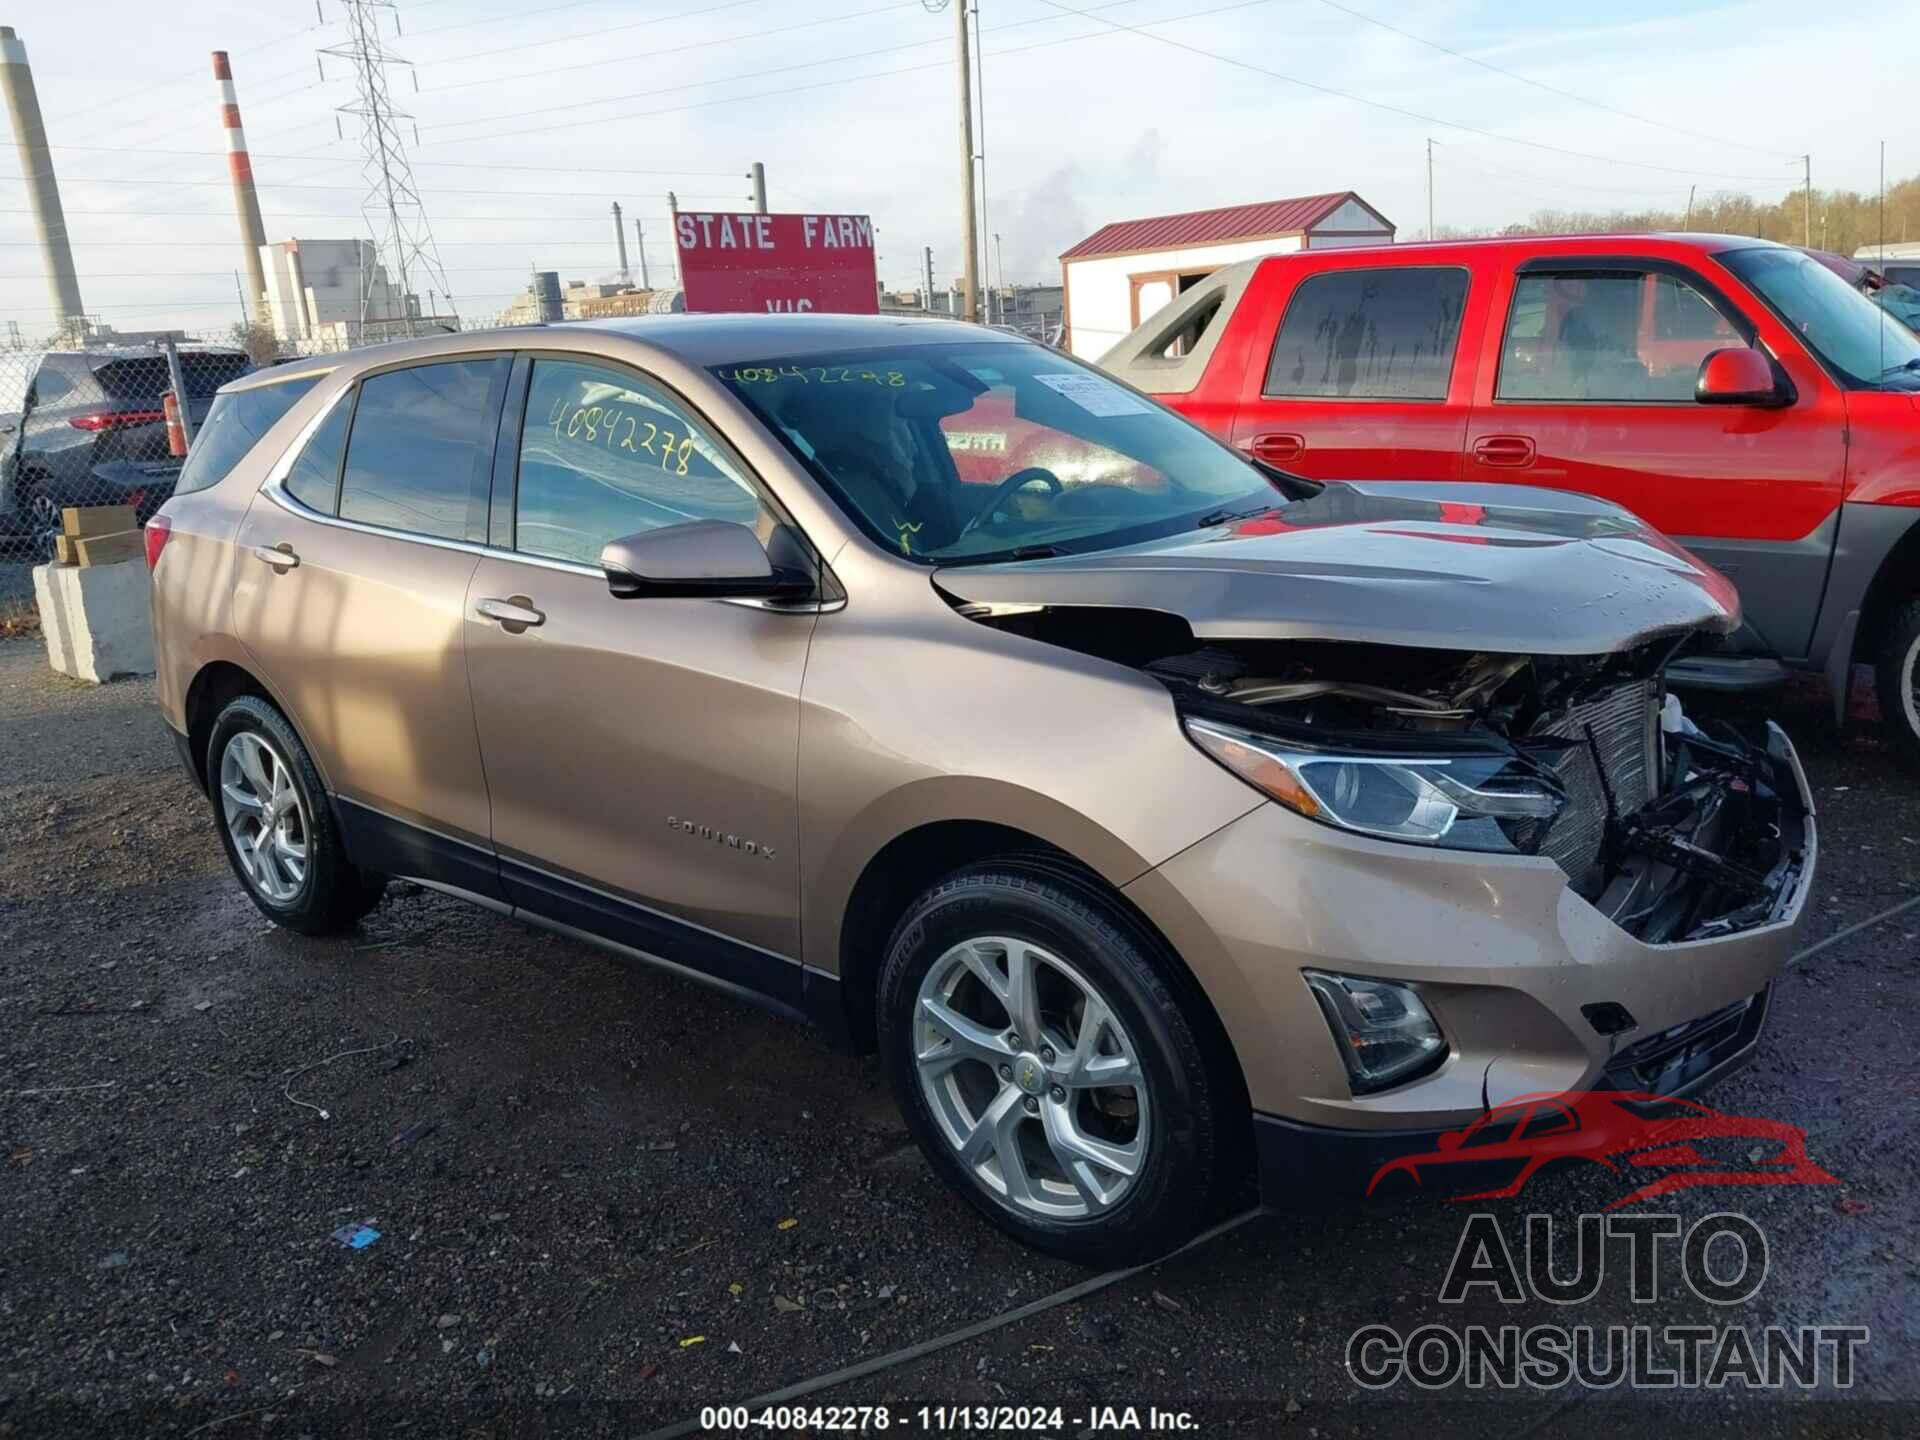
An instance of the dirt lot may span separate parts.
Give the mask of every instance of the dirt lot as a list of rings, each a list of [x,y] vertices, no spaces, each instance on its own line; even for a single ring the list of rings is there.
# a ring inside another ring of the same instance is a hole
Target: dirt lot
[[[271,929],[242,896],[140,682],[93,689],[50,676],[34,637],[0,643],[0,1226],[0,1433],[189,1435],[638,1433],[954,1331],[1089,1278],[1003,1241],[933,1181],[869,1064],[834,1055],[812,1034],[726,998],[409,886],[347,938],[312,942]],[[1437,1298],[1465,1210],[1420,1199],[1311,1219],[1265,1217],[1155,1269],[950,1348],[822,1392],[820,1401],[1063,1403],[1079,1436],[1093,1404],[1203,1407],[1202,1433],[1584,1435],[1603,1429],[1666,1435],[1680,1422],[1719,1434],[1911,1434],[1920,1423],[1920,1090],[1913,1059],[1919,907],[1821,950],[1783,980],[1758,1062],[1712,1096],[1721,1109],[1797,1123],[1840,1187],[1685,1191],[1658,1206],[1690,1218],[1732,1208],[1759,1221],[1771,1246],[1767,1283],[1733,1318],[1671,1293],[1637,1308],[1619,1275],[1573,1320],[1545,1305],[1442,1307]],[[1347,1336],[1376,1321],[1869,1325],[1854,1390],[1739,1402],[1740,1387],[1655,1407],[1624,1392],[1368,1393],[1345,1372]],[[1809,944],[1920,893],[1920,792],[1863,733],[1838,744],[1811,695],[1773,699],[1808,760],[1821,810],[1823,861]],[[1597,1210],[1614,1196],[1603,1184],[1551,1179],[1500,1212]],[[362,1224],[380,1235],[358,1250],[331,1237]]]

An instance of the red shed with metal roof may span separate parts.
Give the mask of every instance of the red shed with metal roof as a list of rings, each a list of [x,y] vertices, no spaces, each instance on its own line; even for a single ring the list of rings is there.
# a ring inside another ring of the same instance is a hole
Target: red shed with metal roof
[[[1392,243],[1396,227],[1355,192],[1342,191],[1109,223],[1061,254],[1067,331],[1064,342],[1075,355],[1094,359],[1190,285],[1222,266],[1257,256],[1310,248]]]

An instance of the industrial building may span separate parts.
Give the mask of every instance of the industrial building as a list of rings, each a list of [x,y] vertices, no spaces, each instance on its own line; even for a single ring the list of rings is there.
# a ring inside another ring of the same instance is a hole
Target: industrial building
[[[451,297],[429,295],[425,306],[418,295],[402,296],[379,259],[375,243],[368,239],[292,239],[259,247],[266,286],[267,320],[278,342],[302,350],[339,350],[360,344],[437,331],[456,331],[462,327],[456,315],[435,312]]]
[[[1392,243],[1396,227],[1352,190],[1110,223],[1061,254],[1065,323],[1064,347],[1080,358],[1095,359],[1194,282],[1226,265],[1255,257],[1301,250]]]

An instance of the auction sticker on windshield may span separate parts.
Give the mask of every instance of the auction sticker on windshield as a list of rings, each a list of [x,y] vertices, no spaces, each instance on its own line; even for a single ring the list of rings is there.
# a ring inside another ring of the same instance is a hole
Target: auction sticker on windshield
[[[1152,413],[1152,406],[1119,386],[1096,375],[1080,373],[1036,373],[1032,378],[1047,386],[1091,415],[1102,417]]]

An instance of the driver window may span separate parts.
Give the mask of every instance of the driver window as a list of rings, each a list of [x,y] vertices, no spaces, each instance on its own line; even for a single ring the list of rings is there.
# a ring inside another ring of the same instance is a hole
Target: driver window
[[[522,434],[516,499],[514,549],[529,554],[594,566],[605,543],[637,532],[700,520],[720,520],[748,525],[767,544],[775,522],[754,486],[714,445],[705,430],[674,401],[633,375],[570,362],[538,361],[534,363]]]
[[[1517,278],[1509,311],[1496,392],[1496,399],[1647,403],[1692,403],[1700,365],[1716,349],[1745,346],[1746,342],[1703,292],[1674,275],[1654,272],[1530,273]]]

